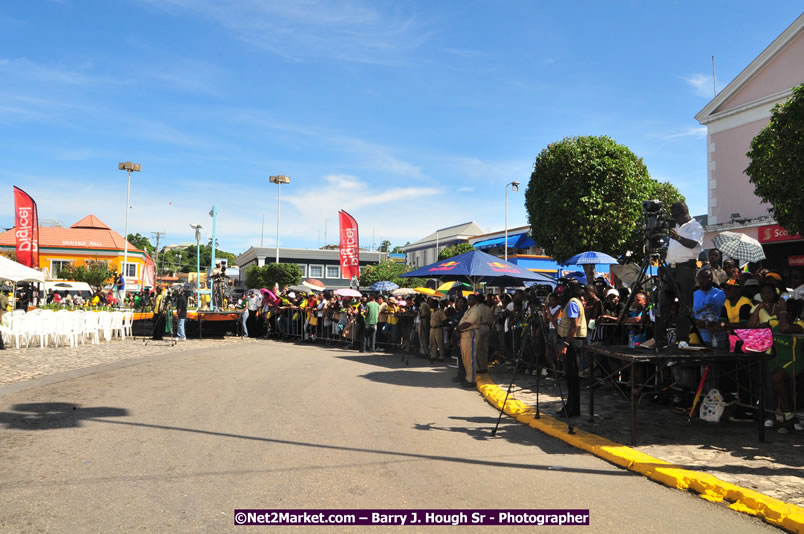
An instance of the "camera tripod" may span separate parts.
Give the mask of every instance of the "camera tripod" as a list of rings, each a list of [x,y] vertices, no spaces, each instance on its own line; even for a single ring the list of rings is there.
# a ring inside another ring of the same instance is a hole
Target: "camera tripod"
[[[534,330],[538,327],[543,342],[545,346],[545,351],[549,351],[551,356],[549,364],[553,372],[553,376],[557,384],[562,407],[561,414],[566,420],[569,434],[574,434],[574,426],[569,420],[569,416],[566,409],[566,403],[556,365],[557,361],[557,355],[549,340],[545,323],[540,310],[529,310],[529,315],[524,316],[527,320],[527,326],[523,331],[519,351],[516,350],[516,337],[513,338],[514,342],[515,366],[509,384],[504,401],[501,407],[497,422],[490,435],[495,436],[502,417],[522,360],[530,342],[532,347],[531,339],[536,337]],[[537,354],[536,359],[536,411],[534,418],[540,419],[540,391],[541,369]],[[577,356],[573,353],[572,358]]]

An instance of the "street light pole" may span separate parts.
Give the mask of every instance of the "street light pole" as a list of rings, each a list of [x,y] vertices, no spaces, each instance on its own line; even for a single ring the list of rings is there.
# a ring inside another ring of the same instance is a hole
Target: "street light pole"
[[[505,261],[508,261],[508,185],[512,186],[512,191],[517,193],[520,182],[514,181],[506,184],[505,195],[505,238],[504,249],[505,247],[504,257]]]
[[[131,173],[132,171],[137,172],[141,171],[141,165],[133,163],[129,161],[130,162],[120,162],[118,165],[118,169],[127,171],[128,176],[127,195],[125,214],[124,245],[124,257],[121,275],[125,283],[127,267],[128,231],[128,214],[130,203],[130,191]],[[126,287],[125,285],[121,297],[121,301],[125,296]]]
[[[279,264],[279,240],[280,210],[280,206],[281,184],[290,184],[290,177],[283,175],[269,176],[270,183],[274,183],[278,185],[277,204],[277,221],[276,254],[276,263]]]
[[[200,241],[202,225],[198,224],[190,224],[190,227],[195,231],[195,235],[197,243],[197,292],[196,303],[199,310],[200,308],[201,291],[200,278]]]

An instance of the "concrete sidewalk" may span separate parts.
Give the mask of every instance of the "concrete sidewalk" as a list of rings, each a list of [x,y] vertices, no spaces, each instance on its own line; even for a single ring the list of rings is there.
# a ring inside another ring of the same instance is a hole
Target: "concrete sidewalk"
[[[85,344],[74,347],[64,346],[56,348],[52,347],[41,348],[37,346],[17,349],[6,346],[6,350],[0,351],[0,385],[16,383],[36,378],[93,366],[137,359],[148,356],[180,351],[225,346],[238,343],[257,343],[258,339],[230,337],[221,339],[188,340],[176,343],[174,347],[168,338],[162,341],[152,341],[148,339],[127,337],[124,341],[118,338],[97,345]]]

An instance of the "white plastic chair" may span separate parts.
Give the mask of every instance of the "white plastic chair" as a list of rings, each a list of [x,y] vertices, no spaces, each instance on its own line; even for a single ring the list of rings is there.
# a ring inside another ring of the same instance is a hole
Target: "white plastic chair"
[[[129,335],[127,336],[133,337],[132,328],[133,330],[133,318],[134,312],[129,310],[124,312],[123,325],[123,329],[124,335]]]
[[[0,321],[0,334],[4,343],[7,343],[10,338],[9,334],[11,329],[11,315],[8,313],[3,313],[2,318]]]
[[[72,323],[72,331],[76,345],[85,343],[85,331],[84,327],[85,323],[85,311],[79,310],[71,313]]]
[[[85,337],[90,338],[92,344],[99,344],[99,313],[95,312],[87,312],[84,317],[83,333]]]
[[[27,320],[24,314],[15,314],[12,311],[11,316],[9,335],[10,337],[14,337],[16,349],[19,349],[21,344],[21,339],[25,344],[27,349],[29,342],[27,327]]]
[[[112,313],[105,311],[97,313],[99,316],[98,329],[103,333],[104,339],[107,343],[111,340],[112,332]]]
[[[28,314],[25,318],[25,328],[27,332],[27,346],[29,346],[31,341],[38,337],[40,348],[43,349],[48,345],[50,334],[48,330],[48,325],[41,315],[37,314]]]
[[[82,328],[76,326],[76,312],[68,311],[61,311],[56,314],[56,325],[54,335],[54,339],[57,346],[63,342],[68,343],[70,347],[75,347],[78,343],[79,334]]]
[[[120,311],[116,311],[111,313],[111,325],[112,335],[117,334],[120,338],[125,339],[124,318],[124,313]]]
[[[52,337],[54,341],[54,345],[58,347],[58,316],[57,314],[62,312],[56,312],[52,310],[41,310],[38,316],[42,333],[46,334],[48,338]]]

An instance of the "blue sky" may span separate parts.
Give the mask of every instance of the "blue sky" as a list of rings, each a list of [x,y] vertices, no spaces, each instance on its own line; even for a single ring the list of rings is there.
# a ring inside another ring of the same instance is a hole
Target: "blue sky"
[[[55,219],[68,226],[90,212],[123,233],[127,178],[116,163],[128,160],[141,163],[144,171],[133,175],[129,232],[166,232],[165,243],[193,240],[190,222],[211,230],[210,206],[218,205],[218,238],[223,249],[237,253],[260,243],[261,221],[265,217],[264,246],[275,246],[276,186],[267,182],[270,174],[288,174],[293,182],[282,190],[281,246],[312,247],[337,242],[337,211],[345,208],[358,219],[364,248],[388,238],[395,246],[418,239],[440,227],[473,220],[489,232],[503,228],[505,184],[516,179],[526,185],[535,156],[550,142],[573,135],[609,135],[643,157],[652,177],[673,183],[685,194],[693,214],[706,213],[705,130],[692,118],[712,97],[711,55],[715,56],[719,89],[725,86],[802,13],[799,2],[586,2],[376,1],[139,0],[102,2],[56,0],[9,3],[0,14],[0,161],[0,227],[13,227],[12,184],[27,190],[38,202],[40,219]],[[524,188],[509,197],[509,227],[526,224]]]

